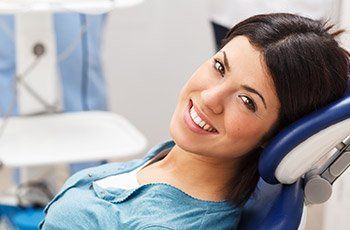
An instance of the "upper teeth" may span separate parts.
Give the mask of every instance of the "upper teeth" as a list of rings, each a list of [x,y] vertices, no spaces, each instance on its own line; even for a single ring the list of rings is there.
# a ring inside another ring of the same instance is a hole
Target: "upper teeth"
[[[216,129],[214,128],[209,125],[199,117],[195,110],[193,106],[192,106],[190,110],[190,115],[192,119],[198,126],[207,131],[212,132],[216,132]]]

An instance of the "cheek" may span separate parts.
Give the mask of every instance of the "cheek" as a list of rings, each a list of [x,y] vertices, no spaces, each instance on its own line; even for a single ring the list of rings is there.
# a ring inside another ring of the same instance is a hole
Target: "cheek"
[[[232,114],[229,118],[225,119],[225,124],[226,136],[229,141],[233,143],[242,150],[242,152],[249,150],[255,147],[259,142],[266,132],[266,128],[264,126],[263,121],[257,119],[257,118],[251,116],[255,115],[238,114],[240,115],[232,116]]]

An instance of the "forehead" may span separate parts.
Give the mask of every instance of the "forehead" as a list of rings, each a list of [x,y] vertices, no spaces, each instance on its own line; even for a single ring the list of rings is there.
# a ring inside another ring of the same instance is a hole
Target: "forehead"
[[[230,77],[238,81],[243,85],[247,85],[253,88],[262,93],[270,107],[275,108],[279,108],[279,101],[276,92],[274,84],[272,78],[269,74],[268,70],[266,66],[264,58],[260,50],[254,46],[250,43],[247,37],[243,36],[237,36],[230,41],[222,48],[218,55],[224,55],[220,53],[225,52],[230,67],[230,71],[226,74]]]

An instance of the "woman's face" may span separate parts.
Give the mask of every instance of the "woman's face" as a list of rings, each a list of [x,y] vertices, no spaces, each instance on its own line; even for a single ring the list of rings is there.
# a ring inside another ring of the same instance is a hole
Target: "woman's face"
[[[266,70],[263,57],[259,51],[251,45],[248,39],[242,35],[233,39],[215,55],[199,67],[186,84],[181,91],[177,105],[171,121],[170,132],[177,145],[184,150],[202,155],[219,158],[234,159],[259,146],[263,137],[270,129],[277,119],[280,106],[272,80]]]

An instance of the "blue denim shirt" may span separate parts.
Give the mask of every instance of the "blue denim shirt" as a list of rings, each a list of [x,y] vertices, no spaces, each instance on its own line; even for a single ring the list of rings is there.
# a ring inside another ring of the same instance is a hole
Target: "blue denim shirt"
[[[155,157],[165,150],[168,150],[174,146],[174,142],[170,141],[156,146],[148,153],[144,159],[121,163],[112,163],[92,168],[86,169],[77,173],[68,179],[61,190],[45,209],[46,216],[44,220],[40,225],[41,229],[119,229],[235,229],[239,220],[241,209],[230,204],[224,201],[218,202],[199,200],[168,184],[162,183],[154,183],[143,185],[131,190],[117,189],[105,189],[98,186],[94,181],[110,176],[131,171]]]

